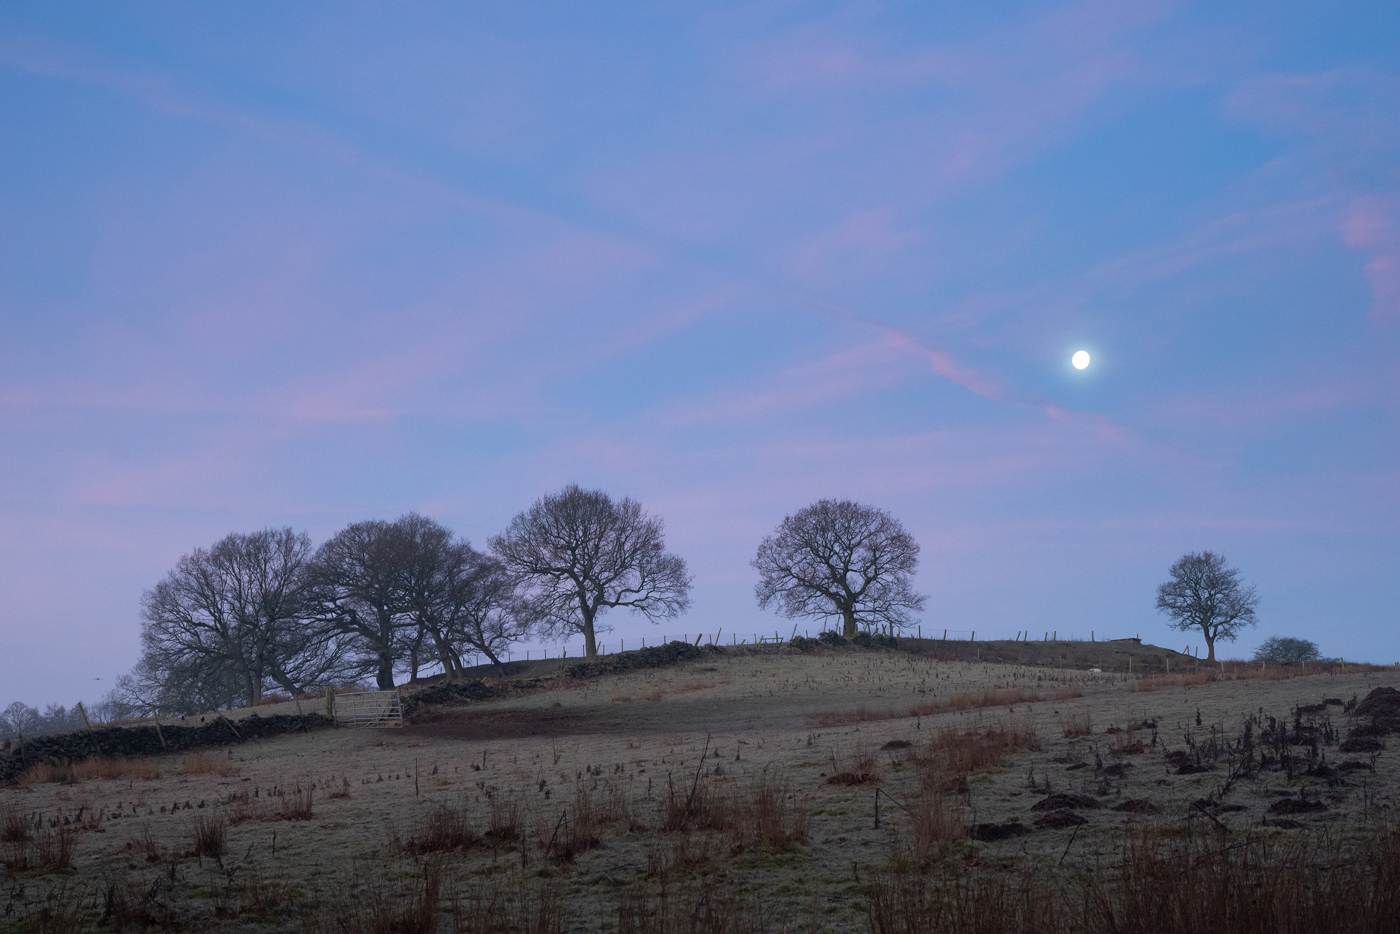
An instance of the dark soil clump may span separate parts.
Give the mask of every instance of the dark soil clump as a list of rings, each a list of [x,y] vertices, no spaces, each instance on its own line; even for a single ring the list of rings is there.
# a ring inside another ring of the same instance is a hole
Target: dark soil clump
[[[1031,829],[1018,821],[1013,821],[1003,824],[981,823],[973,825],[969,832],[971,839],[986,842],[994,842],[1031,833]]]
[[[1100,801],[1090,796],[1070,793],[1059,793],[1050,795],[1033,805],[1031,809],[1037,811],[1049,811],[1073,809],[1094,809],[1103,807]]]
[[[1039,818],[1035,822],[1035,826],[1039,829],[1062,829],[1082,825],[1087,822],[1085,818],[1069,810],[1061,810],[1054,811]]]

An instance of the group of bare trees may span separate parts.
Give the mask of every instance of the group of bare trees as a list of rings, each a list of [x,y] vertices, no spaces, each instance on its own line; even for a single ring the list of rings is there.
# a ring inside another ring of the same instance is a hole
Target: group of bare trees
[[[182,557],[172,571],[142,598],[142,658],[121,684],[122,693],[137,706],[176,713],[257,704],[266,691],[279,689],[294,694],[332,682],[372,678],[381,689],[393,688],[397,672],[416,679],[423,668],[440,666],[450,679],[460,677],[470,658],[484,659],[500,667],[509,647],[535,631],[548,638],[582,634],[588,656],[596,655],[598,614],[622,606],[655,620],[674,616],[688,608],[690,580],[683,559],[665,551],[663,525],[633,501],[572,486],[534,502],[482,551],[430,518],[411,512],[394,521],[371,520],[350,525],[316,548],[306,533],[287,528],[234,534]]]
[[[121,696],[137,706],[177,713],[258,704],[265,691],[279,689],[294,694],[329,683],[372,678],[380,689],[391,689],[399,672],[416,680],[422,669],[439,667],[451,680],[462,676],[469,659],[485,659],[500,668],[508,647],[534,633],[551,640],[581,635],[587,657],[596,657],[601,615],[623,607],[654,621],[677,616],[689,607],[690,577],[683,559],[665,550],[663,523],[632,500],[571,486],[533,502],[481,551],[433,519],[411,512],[392,522],[375,520],[351,524],[316,548],[307,534],[287,528],[231,534],[211,547],[187,554],[143,599],[143,655],[133,672],[120,681]],[[912,588],[920,546],[898,521],[885,511],[851,501],[821,500],[785,518],[760,545],[752,565],[758,573],[757,602],[785,616],[838,620],[847,639],[862,629],[904,629],[928,600]],[[1173,580],[1159,589],[1158,606],[1181,628],[1201,630],[1214,656],[1214,644],[1253,622],[1256,598],[1217,554],[1187,554],[1171,568]]]

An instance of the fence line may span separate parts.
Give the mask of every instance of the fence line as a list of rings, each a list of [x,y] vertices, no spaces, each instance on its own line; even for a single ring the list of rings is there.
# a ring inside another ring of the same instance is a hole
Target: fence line
[[[737,646],[752,645],[783,645],[799,634],[807,638],[812,638],[810,630],[798,631],[795,626],[791,633],[786,634],[776,629],[771,640],[766,634],[757,632],[744,636],[731,632],[729,641],[725,643],[723,628],[714,634],[700,633],[693,637],[688,633],[682,633],[679,640],[693,645],[712,644]],[[983,641],[1059,642],[1058,630],[1050,630],[1038,635],[1026,630],[1018,630],[1013,637],[990,637],[983,631]],[[927,638],[934,641],[977,641],[978,630],[932,629]],[[660,640],[651,640],[650,645],[646,636],[634,637],[633,649],[662,646],[673,640],[669,634],[663,634]],[[598,647],[599,656],[627,651],[626,639],[621,638],[611,646],[600,640]],[[583,652],[578,647],[571,656],[567,641],[553,657],[558,659],[583,657]],[[536,653],[528,649],[524,652],[524,660],[549,659],[551,655],[547,647],[543,647]],[[1099,638],[1098,632],[1091,630],[1089,639],[1085,640],[1077,634],[1068,634],[1066,641],[1114,641]],[[898,634],[921,639],[925,638],[921,625]],[[513,651],[509,651],[507,661],[514,661]]]

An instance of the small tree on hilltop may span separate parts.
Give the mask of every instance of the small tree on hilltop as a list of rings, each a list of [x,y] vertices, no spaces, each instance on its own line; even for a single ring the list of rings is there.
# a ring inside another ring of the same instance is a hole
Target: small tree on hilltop
[[[572,484],[559,493],[542,498],[514,518],[505,532],[491,540],[490,548],[520,589],[522,611],[552,634],[575,632],[583,634],[587,658],[597,658],[598,616],[611,608],[626,607],[651,619],[674,618],[689,607],[690,578],[683,559],[665,551],[662,520],[645,515],[638,503],[626,498],[614,503],[603,491],[586,491]]]
[[[882,510],[849,501],[821,500],[784,519],[774,534],[764,539],[752,564],[761,576],[755,591],[760,609],[776,603],[778,612],[785,617],[841,618],[844,638],[855,637],[858,625],[870,628],[883,623],[902,628],[911,622],[910,612],[922,610],[927,597],[913,591],[911,582],[917,566],[919,547],[898,521]]]
[[[1322,658],[1317,644],[1309,640],[1299,638],[1274,636],[1267,639],[1257,648],[1253,656],[1255,661],[1266,661],[1279,663],[1299,661],[1316,661]]]
[[[1227,568],[1224,556],[1205,551],[1201,553],[1187,553],[1170,568],[1171,580],[1159,586],[1156,605],[1159,610],[1173,618],[1173,628],[1184,631],[1200,631],[1208,647],[1208,661],[1215,661],[1215,644],[1217,640],[1233,641],[1244,627],[1256,625],[1255,611],[1258,601],[1254,587],[1241,585],[1239,569]]]

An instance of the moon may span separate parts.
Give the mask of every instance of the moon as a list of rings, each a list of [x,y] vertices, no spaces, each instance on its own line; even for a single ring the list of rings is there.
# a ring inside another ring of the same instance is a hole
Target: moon
[[[1081,350],[1073,354],[1071,362],[1075,368],[1082,370],[1088,367],[1090,363],[1090,356],[1088,352]]]

